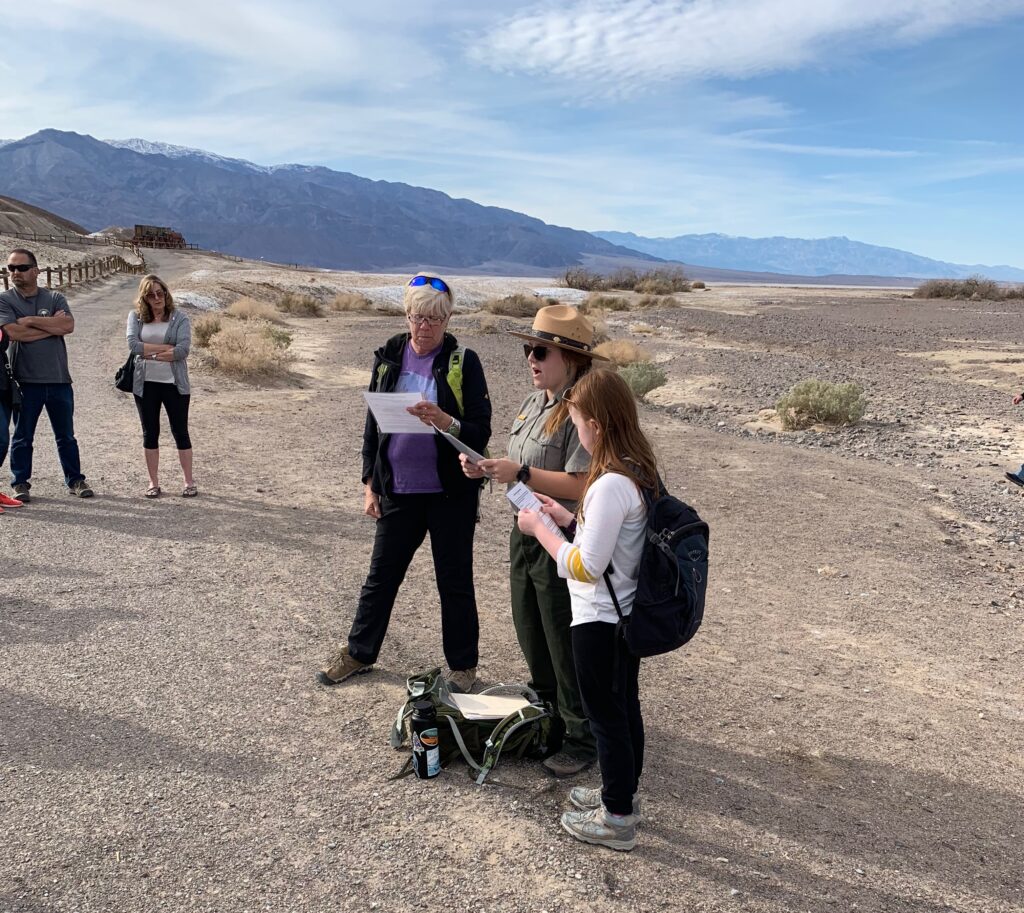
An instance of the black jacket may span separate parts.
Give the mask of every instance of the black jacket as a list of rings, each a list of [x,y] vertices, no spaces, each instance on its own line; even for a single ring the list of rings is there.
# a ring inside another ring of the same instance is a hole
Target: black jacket
[[[450,356],[458,344],[454,336],[445,332],[441,348],[433,363],[432,370],[437,385],[438,405],[444,412],[457,418],[461,422],[460,440],[479,453],[483,452],[491,436],[491,405],[483,370],[478,356],[467,348],[462,361],[464,411],[460,411],[447,381]],[[392,491],[393,473],[386,455],[390,434],[380,432],[371,412],[367,410],[362,451],[362,482],[370,481],[373,492],[390,495]],[[393,337],[381,348],[376,351],[369,390],[373,392],[394,392],[401,370],[402,357],[410,335],[403,333]],[[471,480],[462,472],[457,451],[439,435],[435,435],[438,475],[445,494],[471,493],[482,485],[482,480]]]

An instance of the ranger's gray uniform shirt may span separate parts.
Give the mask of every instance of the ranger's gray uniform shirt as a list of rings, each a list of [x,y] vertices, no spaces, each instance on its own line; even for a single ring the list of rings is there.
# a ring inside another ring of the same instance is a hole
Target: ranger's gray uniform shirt
[[[72,380],[69,370],[66,344],[63,336],[49,336],[32,342],[21,343],[12,341],[9,356],[15,380],[23,384],[71,384]],[[34,297],[24,298],[15,288],[0,294],[0,327],[27,316],[53,316],[61,311],[71,313],[64,295],[41,287]]]
[[[574,473],[586,473],[589,469],[591,457],[581,444],[574,424],[568,417],[550,437],[544,431],[544,426],[561,397],[562,392],[549,400],[546,391],[538,390],[526,398],[510,430],[508,449],[509,460],[538,469]],[[576,512],[576,501],[557,499],[568,510]]]

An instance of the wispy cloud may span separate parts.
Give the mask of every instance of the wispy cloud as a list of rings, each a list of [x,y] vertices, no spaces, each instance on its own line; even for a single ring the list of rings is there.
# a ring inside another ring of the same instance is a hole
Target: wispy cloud
[[[866,147],[851,147],[777,142],[759,139],[745,134],[717,137],[716,142],[722,145],[751,150],[759,150],[801,155],[849,158],[882,159],[920,158],[924,153],[912,150],[896,150]]]
[[[593,92],[595,86],[610,95],[625,95],[659,82],[676,79],[744,78],[800,68],[831,59],[835,54],[923,41],[946,31],[1024,14],[1024,0],[860,0],[854,4],[846,0],[578,0],[569,4],[548,2],[511,17],[479,36],[469,51],[471,58],[501,71],[549,75],[573,81],[572,92]]]

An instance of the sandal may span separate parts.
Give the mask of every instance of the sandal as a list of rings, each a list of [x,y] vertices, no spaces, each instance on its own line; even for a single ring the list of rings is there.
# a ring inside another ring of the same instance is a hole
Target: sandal
[[[198,496],[198,488],[194,483],[185,487],[182,492],[182,497],[190,498]]]
[[[152,486],[146,490],[144,496],[149,499],[153,499],[158,498],[161,494],[161,488],[158,486]]]

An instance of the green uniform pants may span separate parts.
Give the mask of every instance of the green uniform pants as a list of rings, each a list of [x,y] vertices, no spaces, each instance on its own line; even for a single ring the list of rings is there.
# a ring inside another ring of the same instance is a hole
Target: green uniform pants
[[[519,643],[530,671],[531,686],[541,698],[554,706],[566,725],[564,750],[574,757],[590,759],[596,757],[596,744],[584,712],[576,676],[570,635],[571,605],[566,581],[558,576],[556,563],[534,537],[522,535],[515,526],[510,537],[510,584],[513,619]]]

